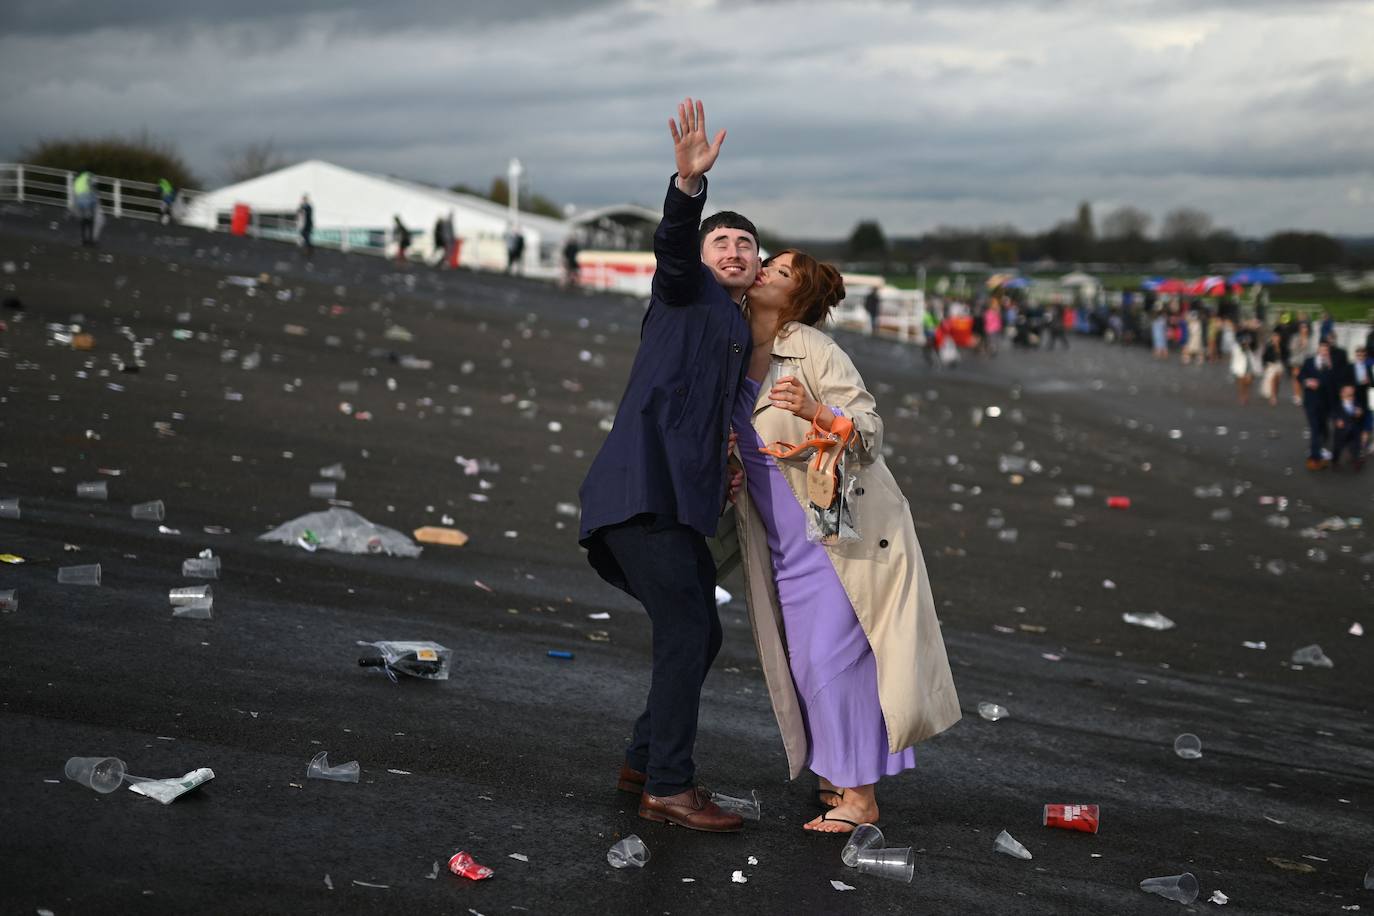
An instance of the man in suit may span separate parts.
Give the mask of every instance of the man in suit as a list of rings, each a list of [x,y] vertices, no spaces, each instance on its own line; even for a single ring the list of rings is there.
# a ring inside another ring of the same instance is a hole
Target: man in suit
[[[1308,470],[1321,470],[1329,465],[1324,451],[1326,446],[1328,421],[1338,398],[1339,375],[1332,359],[1330,342],[1321,341],[1317,353],[1303,361],[1297,377],[1302,389],[1302,406],[1308,422],[1310,431],[1309,454],[1306,465]]]
[[[1363,453],[1361,449],[1361,440],[1367,407],[1357,400],[1356,388],[1355,384],[1343,384],[1339,391],[1339,398],[1332,411],[1333,424],[1332,469],[1339,468],[1343,452],[1349,451],[1355,471],[1360,471],[1363,466]]]
[[[702,222],[707,173],[719,154],[725,131],[708,140],[702,103],[686,99],[671,126],[677,169],[666,194],[663,217],[654,236],[656,267],[639,347],[613,426],[580,489],[582,512],[579,539],[597,573],[644,604],[652,625],[653,671],[646,708],[635,724],[617,787],[640,795],[639,816],[712,832],[739,831],[743,819],[719,808],[696,782],[693,753],[702,683],[720,647],[722,633],[715,602],[715,567],[706,540],[715,534],[727,494],[727,459],[731,406],[744,377],[751,349],[751,332],[739,306],[759,271],[757,231],[742,215],[722,211]]]

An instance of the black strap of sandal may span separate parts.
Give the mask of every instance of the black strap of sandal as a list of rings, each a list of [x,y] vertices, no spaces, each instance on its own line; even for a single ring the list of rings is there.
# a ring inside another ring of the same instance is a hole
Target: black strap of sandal
[[[838,817],[832,818],[828,816],[828,812],[826,812],[821,814],[821,820],[824,822],[837,822],[847,824],[854,828],[860,826],[859,824],[850,820]]]
[[[819,788],[816,790],[817,802],[824,803],[823,795],[833,795],[841,799],[844,797],[844,790],[827,789]]]

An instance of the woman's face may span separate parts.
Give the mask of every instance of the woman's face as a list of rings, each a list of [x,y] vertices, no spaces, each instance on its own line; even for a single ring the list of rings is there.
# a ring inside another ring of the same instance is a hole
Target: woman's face
[[[748,293],[748,300],[751,308],[761,308],[776,311],[787,305],[796,286],[791,253],[785,253],[770,260],[768,264],[761,268],[754,285]]]

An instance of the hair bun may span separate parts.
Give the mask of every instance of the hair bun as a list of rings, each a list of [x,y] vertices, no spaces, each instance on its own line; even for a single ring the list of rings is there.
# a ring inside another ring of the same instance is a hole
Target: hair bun
[[[822,279],[821,296],[821,302],[826,309],[833,308],[837,303],[845,298],[846,292],[841,273],[837,268],[827,262],[819,265]]]

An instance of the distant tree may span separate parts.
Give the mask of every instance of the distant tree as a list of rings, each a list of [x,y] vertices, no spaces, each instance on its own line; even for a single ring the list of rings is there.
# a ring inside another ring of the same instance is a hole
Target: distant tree
[[[768,254],[773,254],[792,246],[787,239],[764,228],[759,228],[759,235],[758,242],[761,249]],[[807,245],[808,250],[814,250],[814,246]]]
[[[863,261],[886,261],[888,256],[888,244],[884,233],[877,221],[867,220],[857,224],[849,237],[847,249],[849,259]]]
[[[279,170],[290,164],[289,160],[277,149],[273,140],[269,139],[263,141],[249,142],[230,151],[225,159],[225,172],[231,184],[244,181]]]
[[[504,205],[508,205],[510,200],[510,191],[508,183],[506,179],[502,177],[495,177],[492,181],[489,191],[487,195],[488,199],[496,203]]]
[[[1084,201],[1079,204],[1077,215],[1077,234],[1085,243],[1091,243],[1096,237],[1091,205],[1088,201]]]
[[[1102,220],[1102,237],[1109,239],[1119,239],[1136,240],[1143,239],[1148,233],[1152,218],[1149,214],[1133,206],[1124,205],[1109,212]]]
[[[536,193],[530,193],[521,209],[534,214],[541,215],[557,219],[562,219],[563,215],[562,207],[551,199]]]
[[[88,167],[94,174],[135,181],[155,183],[161,178],[166,178],[179,188],[200,188],[202,182],[189,168],[171,143],[153,138],[146,131],[127,137],[113,135],[97,138],[42,139],[20,151],[19,158],[23,163],[74,171]]]
[[[481,192],[464,183],[458,183],[453,185],[449,186],[448,190],[452,192],[479,197],[486,196]]]
[[[1182,207],[1171,211],[1164,218],[1161,233],[1163,239],[1175,242],[1191,241],[1204,237],[1211,231],[1213,223],[1212,218],[1204,212],[1193,208]]]
[[[1326,234],[1317,232],[1283,231],[1270,236],[1264,243],[1264,256],[1267,261],[1299,264],[1309,270],[1324,268],[1343,262],[1346,247],[1338,240]]]

